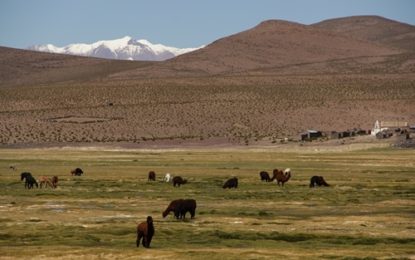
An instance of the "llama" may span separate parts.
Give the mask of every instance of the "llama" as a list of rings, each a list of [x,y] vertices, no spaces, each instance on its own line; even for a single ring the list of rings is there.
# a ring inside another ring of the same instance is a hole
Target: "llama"
[[[23,172],[22,174],[21,172],[21,181],[25,179],[25,188],[29,189],[33,188],[33,187],[35,184],[38,189],[38,184],[36,180],[31,174],[32,173],[27,172]]]
[[[176,207],[174,212],[177,219],[183,219],[184,221],[186,213],[189,212],[191,216],[192,220],[193,219],[195,215],[195,211],[197,206],[196,201],[193,199],[186,199],[176,205],[178,206]]]
[[[170,203],[166,209],[162,214],[163,218],[165,218],[169,213],[173,211],[176,218],[177,219],[185,219],[186,212],[190,212],[191,216],[191,218],[194,218],[197,205],[195,200],[193,199],[177,199],[179,200],[174,200],[170,202]]]
[[[263,181],[270,182],[271,180],[270,176],[269,176],[268,172],[264,171],[261,171],[259,174],[262,182]]]
[[[223,187],[224,189],[227,188],[231,189],[232,188],[237,188],[238,186],[238,179],[235,177],[229,179],[224,183]]]
[[[71,171],[71,173],[72,177],[73,175],[77,176],[80,176],[84,173],[82,169],[78,168],[77,168]]]
[[[176,175],[173,179],[173,186],[176,187],[176,184],[179,188],[180,186],[180,185],[188,183],[187,182],[187,180],[182,178],[183,177],[177,176]]]
[[[58,177],[56,176],[51,177],[53,178],[46,177],[48,176],[41,176],[39,179],[39,184],[41,189],[43,186],[43,184],[45,188],[48,187],[48,186],[52,188],[56,188],[57,186],[58,181]]]
[[[288,168],[283,171],[276,169],[273,170],[273,173],[272,182],[275,178],[277,181],[277,185],[278,183],[279,187],[281,182],[281,186],[284,186],[284,183],[288,181],[291,177],[291,170]]]
[[[53,188],[57,188],[58,181],[58,177],[57,176],[53,176],[51,180],[53,187]]]
[[[148,181],[155,181],[156,179],[156,173],[154,171],[150,171],[148,174]]]
[[[141,238],[142,240],[142,245],[147,248],[150,248],[150,244],[153,236],[154,236],[155,231],[153,223],[153,220],[151,216],[148,216],[146,222],[144,222],[140,223],[137,227],[137,235],[136,246],[139,247],[140,243]]]
[[[170,173],[166,173],[164,179],[163,177],[163,181],[168,182],[170,182],[172,178],[171,174]]]
[[[171,211],[175,212],[176,208],[181,202],[182,204],[183,199],[179,199],[171,201],[167,208],[166,209],[162,214],[163,218],[165,218]]]
[[[46,176],[41,176],[39,179],[39,185],[41,189],[44,185],[45,188],[49,186],[49,187],[53,188],[53,186],[52,182],[50,178]]]
[[[312,176],[310,180],[310,184],[309,186],[310,188],[318,186],[330,186],[324,179],[322,176]]]

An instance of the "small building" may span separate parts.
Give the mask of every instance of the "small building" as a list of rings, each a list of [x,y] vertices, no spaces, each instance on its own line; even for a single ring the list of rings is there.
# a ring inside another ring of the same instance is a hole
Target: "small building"
[[[328,132],[327,135],[330,139],[338,139],[360,135],[366,135],[367,133],[367,131],[355,128],[353,130],[339,131],[341,132],[334,131]],[[370,131],[369,132],[370,134]]]
[[[378,133],[388,130],[393,129],[404,128],[408,128],[408,122],[400,121],[382,121],[376,120],[374,127],[371,132],[372,137],[373,136],[377,136]]]
[[[355,132],[356,135],[365,135],[370,134],[370,130],[368,131],[361,129],[356,129]]]
[[[350,136],[354,135],[353,132],[349,131],[344,131],[341,133],[342,137],[343,138],[348,137],[352,137]]]
[[[387,129],[382,129],[380,125],[380,123],[377,119],[371,132],[372,137],[373,136],[378,136],[376,135],[384,130],[385,130]]]
[[[307,131],[301,134],[301,140],[304,141],[308,140],[312,140],[322,137],[323,135],[321,131],[313,130],[307,130]]]
[[[329,137],[330,135],[330,139],[338,139],[342,138],[342,134],[340,132],[334,131],[332,131],[328,134],[330,134]]]
[[[381,121],[380,124],[381,127],[384,128],[407,128],[408,126],[408,122],[400,121]]]

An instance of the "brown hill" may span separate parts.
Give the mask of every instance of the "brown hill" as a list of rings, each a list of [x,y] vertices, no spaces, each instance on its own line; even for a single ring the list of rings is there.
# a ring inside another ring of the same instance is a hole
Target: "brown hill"
[[[361,39],[391,47],[398,48],[408,51],[413,52],[415,51],[415,26],[388,19],[378,16],[355,16],[351,17],[346,17],[327,20],[311,25],[311,27],[327,30],[331,32],[337,33],[357,39]]]
[[[415,54],[394,49],[363,40],[358,40],[325,30],[303,25],[279,21],[267,21],[250,30],[217,41],[203,49],[166,62],[143,62],[113,61],[0,48],[0,143],[10,145],[42,144],[115,143],[127,142],[145,146],[164,143],[179,145],[184,142],[208,144],[212,143],[271,144],[287,138],[297,139],[299,132],[309,129],[336,131],[357,128],[369,129],[375,120],[415,122]]]
[[[81,81],[99,77],[104,77],[109,74],[128,69],[137,68],[150,64],[146,62],[136,62],[109,60],[94,58],[57,54],[37,52],[4,47],[0,47],[0,86],[5,86],[31,84],[43,84],[55,82],[70,81],[70,80]]]
[[[118,76],[131,77],[156,76],[154,69],[163,76],[200,75],[206,75],[241,72],[256,69],[263,69],[298,64],[322,62],[348,58],[382,56],[397,54],[401,51],[366,41],[355,39],[336,33],[301,24],[277,20],[270,20],[261,23],[252,29],[215,41],[204,48],[175,58],[155,67],[149,67],[143,70],[132,71]]]

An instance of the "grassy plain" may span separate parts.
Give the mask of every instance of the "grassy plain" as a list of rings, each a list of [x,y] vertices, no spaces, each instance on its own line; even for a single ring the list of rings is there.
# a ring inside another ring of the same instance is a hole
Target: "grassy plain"
[[[206,150],[191,149],[183,150],[119,150],[75,149],[0,149],[0,258],[35,258],[142,259],[386,259],[415,259],[415,151],[386,148],[337,152],[285,152],[281,150],[218,149]],[[198,204],[195,220],[177,221],[171,215],[163,220],[161,213],[170,201],[179,198],[195,198]],[[43,175],[58,175],[60,180],[57,190],[45,189],[26,190],[18,175],[23,171],[30,171],[36,177]],[[154,216],[156,232],[151,249],[135,248],[135,229],[137,223],[145,220],[148,215]],[[292,168],[293,178],[282,188],[273,183],[260,182],[258,171],[287,167]],[[178,189],[160,180],[167,172],[187,178],[190,182]],[[310,189],[308,183],[311,175],[323,175],[331,187]],[[229,176],[237,176],[241,186],[236,190],[222,190],[221,185]],[[85,175],[81,177],[70,177],[69,170],[76,167],[84,168]],[[157,182],[146,182],[149,169],[157,172]],[[16,165],[18,171],[9,170],[9,165]]]

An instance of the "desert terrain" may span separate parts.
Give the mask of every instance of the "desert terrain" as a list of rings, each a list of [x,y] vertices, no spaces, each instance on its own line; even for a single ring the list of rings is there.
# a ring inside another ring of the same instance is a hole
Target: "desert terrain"
[[[266,21],[251,29],[218,40],[201,49],[164,62],[138,62],[107,60],[0,48],[0,143],[4,146],[24,146],[61,144],[74,145],[97,143],[134,143],[143,146],[162,141],[179,143],[198,142],[202,144],[214,143],[237,144],[274,144],[286,139],[299,140],[299,133],[309,129],[327,131],[360,128],[369,131],[376,120],[415,122],[415,81],[414,26],[378,17],[364,16],[325,21],[311,26],[276,20]],[[357,33],[349,34],[350,29]]]

